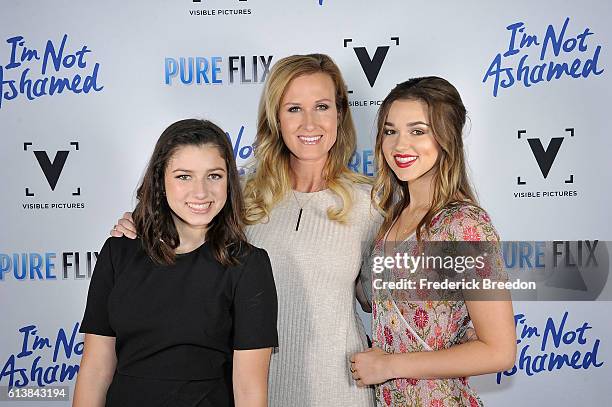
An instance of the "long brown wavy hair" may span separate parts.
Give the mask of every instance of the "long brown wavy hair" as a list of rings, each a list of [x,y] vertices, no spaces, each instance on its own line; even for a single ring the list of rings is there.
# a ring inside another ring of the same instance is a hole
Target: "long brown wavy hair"
[[[430,222],[435,214],[450,204],[461,202],[468,202],[477,206],[477,199],[467,176],[462,134],[467,115],[466,109],[456,88],[445,79],[432,76],[411,79],[396,86],[383,101],[378,112],[375,154],[378,170],[372,193],[372,199],[385,214],[384,221],[376,239],[381,239],[401,212],[410,202],[409,184],[398,179],[385,160],[382,149],[384,134],[384,126],[392,103],[397,100],[416,100],[426,104],[434,137],[441,149],[433,177],[433,200],[429,209],[416,228],[417,240],[421,241],[422,231],[429,233]]]
[[[330,76],[335,86],[335,102],[338,114],[337,140],[330,150],[324,169],[323,177],[329,189],[341,198],[341,206],[328,208],[328,218],[345,223],[353,203],[352,191],[354,183],[368,183],[369,179],[350,170],[347,165],[356,148],[356,133],[348,103],[348,96],[345,83],[338,67],[329,56],[322,54],[310,54],[308,55],[293,55],[279,60],[273,67],[268,77],[260,100],[256,138],[254,144],[254,154],[256,166],[255,173],[248,178],[245,187],[245,218],[247,224],[255,224],[266,221],[272,208],[291,191],[290,151],[285,144],[280,133],[279,112],[281,100],[290,82],[300,76],[318,73],[324,73]]]
[[[237,256],[241,247],[246,247],[246,238],[243,231],[243,203],[236,165],[231,146],[226,133],[210,121],[194,119],[185,119],[171,124],[160,136],[148,164],[142,181],[137,191],[138,203],[133,213],[133,217],[137,232],[141,238],[144,249],[153,261],[166,266],[175,262],[175,249],[180,245],[180,239],[172,217],[172,211],[166,200],[164,177],[168,162],[178,148],[185,146],[211,146],[217,148],[227,167],[227,200],[220,213],[215,216],[207,229],[205,239],[210,243],[215,259],[225,267],[238,264]]]

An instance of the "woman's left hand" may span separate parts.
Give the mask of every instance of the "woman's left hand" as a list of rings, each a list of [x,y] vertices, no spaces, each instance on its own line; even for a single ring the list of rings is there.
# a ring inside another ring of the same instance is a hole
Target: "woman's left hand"
[[[363,352],[357,353],[351,356],[351,372],[359,387],[363,387],[370,385],[378,384],[393,378],[389,376],[389,358],[390,354],[377,347],[373,347]]]

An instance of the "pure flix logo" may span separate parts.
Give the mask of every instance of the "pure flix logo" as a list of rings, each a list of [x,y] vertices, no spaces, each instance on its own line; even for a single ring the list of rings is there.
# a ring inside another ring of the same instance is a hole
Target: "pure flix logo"
[[[504,52],[496,55],[487,70],[483,79],[483,83],[487,83],[491,78],[493,96],[497,97],[501,89],[506,89],[518,84],[528,88],[541,82],[548,82],[565,77],[573,79],[586,78],[603,74],[604,69],[598,66],[602,46],[597,44],[594,34],[589,27],[576,29],[570,26],[570,19],[568,16],[561,26],[549,25],[543,34],[534,34],[529,32],[524,22],[517,22],[505,27],[510,36],[507,48]],[[538,61],[534,62],[531,58],[534,54]]]
[[[189,15],[195,17],[235,16],[248,16],[253,14],[252,9],[247,7],[239,7],[227,8],[228,1],[200,0],[191,0],[191,7],[189,10]],[[235,3],[236,6],[246,6],[248,0],[234,0],[230,3]],[[201,6],[201,8],[196,8],[197,6]]]
[[[506,241],[501,244],[504,269],[509,281],[520,279],[537,283],[536,291],[525,292],[512,291],[513,300],[540,301],[548,300],[555,301],[581,301],[610,300],[612,292],[605,290],[610,274],[610,242],[597,240],[560,241]]]
[[[44,96],[52,96],[68,92],[78,94],[102,91],[103,87],[98,80],[100,62],[90,63],[92,50],[86,45],[72,47],[68,35],[64,34],[60,42],[49,39],[43,48],[37,49],[28,44],[23,36],[16,36],[6,39],[9,50],[6,66],[0,65],[0,108],[2,108],[3,102],[12,100],[24,95],[29,101]]]
[[[49,196],[49,192],[54,193],[65,169],[66,163],[71,153],[74,154],[79,151],[79,141],[73,141],[68,143],[67,149],[54,151],[39,149],[31,142],[24,142],[23,147],[24,152],[31,156],[40,169],[50,190],[43,190],[30,186],[25,186],[24,191],[24,195],[29,201],[22,203],[23,209],[84,209],[84,202],[62,202],[55,200],[52,202],[32,202],[32,200],[37,200],[41,195],[45,197]],[[81,196],[81,187],[76,185],[70,189],[72,197],[76,197]]]
[[[81,252],[77,251],[66,251],[62,252],[36,252],[0,253],[0,283],[11,279],[19,281],[31,281],[56,280],[59,278],[63,280],[72,279],[76,280],[89,279],[95,266],[99,253],[96,251]]]
[[[575,183],[573,170],[567,169],[563,177],[555,176],[555,178],[550,177],[550,172],[554,165],[562,146],[567,145],[566,139],[573,140],[575,133],[575,128],[565,128],[564,134],[551,138],[546,145],[541,138],[529,136],[527,130],[523,129],[517,131],[517,138],[520,143],[526,143],[529,147],[531,154],[535,160],[539,169],[539,174],[532,173],[527,175],[523,174],[517,176],[516,181],[517,186],[521,189],[514,192],[514,198],[546,198],[557,197],[561,198],[574,197],[578,195],[577,190],[563,188],[554,190],[546,189],[529,189],[535,179],[544,180],[548,183],[567,185],[571,185]]]
[[[365,149],[363,150],[356,150],[353,155],[349,161],[348,166],[352,171],[371,177],[374,176],[376,168],[375,167],[374,157],[374,153],[372,149]]]
[[[243,84],[260,84],[264,82],[272,67],[273,55],[257,55],[255,56],[229,56],[225,59],[220,56],[209,56],[166,57],[164,63],[164,80],[166,85],[202,85]]]
[[[364,46],[350,46],[354,40],[346,37],[343,41],[344,48],[352,48],[367,81],[370,87],[373,88],[379,76],[382,67],[392,46],[396,47],[400,45],[400,37],[395,36],[390,38],[389,44],[378,45],[375,50],[370,51]],[[382,100],[373,100],[364,99],[360,100],[350,100],[348,105],[358,107],[373,106],[377,106],[381,104]],[[354,94],[354,90],[348,90],[348,94]]]

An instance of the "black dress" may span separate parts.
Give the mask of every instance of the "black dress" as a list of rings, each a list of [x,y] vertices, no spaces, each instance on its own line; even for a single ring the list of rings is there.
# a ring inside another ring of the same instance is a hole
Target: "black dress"
[[[107,392],[106,406],[154,407],[171,406],[232,406],[231,367],[233,350],[255,349],[278,346],[276,323],[277,317],[277,297],[269,259],[264,250],[251,246],[245,247],[239,257],[241,265],[225,268],[214,259],[208,243],[189,253],[178,255],[173,266],[157,266],[146,254],[139,239],[108,238],[99,254],[90,285],[85,313],[79,332],[116,337],[117,366],[113,380]]]

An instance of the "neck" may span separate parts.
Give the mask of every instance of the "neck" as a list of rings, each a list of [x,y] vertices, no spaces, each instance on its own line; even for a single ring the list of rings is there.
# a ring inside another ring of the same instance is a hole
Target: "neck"
[[[321,160],[304,161],[291,156],[290,161],[291,178],[292,184],[292,189],[299,192],[315,192],[325,188],[325,181],[323,177],[323,173],[327,157],[323,157]]]
[[[431,207],[433,200],[433,174],[426,173],[414,181],[409,183],[409,188],[410,200],[409,207],[412,209],[421,209],[425,208],[429,209]]]
[[[172,214],[172,215],[177,232],[179,236],[179,246],[175,250],[176,254],[186,253],[192,251],[203,244],[205,241],[207,227],[197,228],[187,225],[183,220],[179,219],[176,215]]]

